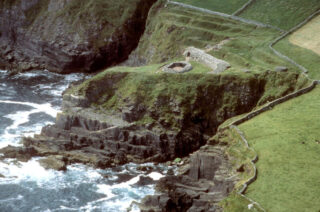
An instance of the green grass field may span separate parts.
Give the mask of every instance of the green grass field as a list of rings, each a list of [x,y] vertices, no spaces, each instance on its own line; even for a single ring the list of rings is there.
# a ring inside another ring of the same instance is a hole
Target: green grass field
[[[170,4],[166,7],[151,11],[151,17],[148,22],[145,33],[141,39],[138,47],[135,52],[139,57],[147,60],[147,63],[160,63],[177,58],[181,59],[182,53],[186,47],[193,46],[203,49],[209,45],[213,46],[226,39],[230,39],[220,50],[208,52],[218,58],[228,61],[232,67],[228,71],[239,71],[248,70],[258,72],[269,70],[273,70],[277,66],[287,66],[290,71],[299,71],[296,67],[275,55],[268,47],[269,43],[274,39],[280,35],[279,31],[265,28],[260,28],[240,22],[218,16],[202,13],[198,11],[184,8]]]
[[[245,18],[254,20],[275,26],[285,30],[289,30],[301,22],[310,15],[319,9],[320,9],[320,0],[303,0],[305,1],[299,0],[256,0],[253,4],[244,11],[240,16]]]
[[[203,8],[215,11],[231,14],[244,5],[247,1],[248,0],[234,0],[227,2],[226,2],[219,0],[177,0],[175,1],[179,2],[192,5],[194,6]]]
[[[250,145],[256,150],[259,156],[259,161],[257,162],[258,178],[254,183],[249,186],[246,195],[258,202],[268,211],[285,212],[299,211],[300,212],[318,212],[320,209],[320,162],[319,158],[320,154],[320,88],[319,86],[311,92],[277,106],[272,110],[264,113],[246,122],[240,126],[241,130],[245,133]]]

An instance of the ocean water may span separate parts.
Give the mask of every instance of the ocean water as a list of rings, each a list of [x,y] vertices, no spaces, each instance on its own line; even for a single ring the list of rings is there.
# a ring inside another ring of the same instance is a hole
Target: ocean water
[[[132,163],[118,167],[104,170],[96,169],[80,164],[69,165],[66,172],[43,169],[38,162],[39,158],[35,158],[27,162],[18,162],[12,159],[0,162],[0,212],[27,212],[31,211],[42,212],[61,211],[65,212],[74,211],[92,211],[117,212],[126,211],[133,201],[140,201],[144,196],[154,194],[154,185],[138,186],[137,183],[141,176],[148,176],[157,181],[166,174],[168,168],[162,165],[144,164],[153,167],[152,172],[147,173],[137,170],[137,165]],[[18,146],[22,136],[30,136],[41,131],[42,126],[54,123],[56,114],[60,111],[62,100],[61,94],[71,82],[80,80],[83,76],[78,74],[62,75],[51,73],[47,71],[31,72],[10,76],[4,71],[0,71],[0,148],[10,145]],[[139,211],[135,205],[131,211]]]

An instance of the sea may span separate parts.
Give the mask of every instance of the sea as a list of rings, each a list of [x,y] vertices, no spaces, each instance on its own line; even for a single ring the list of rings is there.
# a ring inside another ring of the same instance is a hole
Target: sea
[[[137,183],[142,176],[151,178],[156,181],[163,177],[169,169],[165,165],[149,163],[142,165],[154,168],[149,173],[139,171],[137,164],[130,163],[119,167],[102,170],[79,164],[74,164],[67,167],[67,171],[45,170],[38,162],[39,158],[34,158],[27,162],[20,162],[10,158],[0,162],[0,212],[67,212],[78,211],[89,212],[93,211],[114,212],[126,211],[132,206],[130,211],[139,211],[137,206],[130,204],[134,201],[140,201],[144,196],[155,194],[154,184],[139,186]],[[43,70],[17,74],[12,76],[6,70],[0,70],[0,148],[10,145],[15,146],[21,145],[20,141],[23,136],[32,136],[40,133],[42,126],[54,123],[56,115],[61,109],[63,91],[73,82],[83,79],[86,76],[79,74],[61,75]]]

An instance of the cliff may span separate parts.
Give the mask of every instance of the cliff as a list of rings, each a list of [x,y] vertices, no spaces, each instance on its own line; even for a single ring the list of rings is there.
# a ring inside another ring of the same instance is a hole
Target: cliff
[[[237,115],[248,112],[259,105],[283,95],[303,86],[308,81],[296,73],[274,72],[268,72],[257,74],[249,73],[240,75],[231,73],[220,75],[197,73],[174,74],[158,73],[158,66],[153,65],[142,68],[135,68],[119,67],[107,70],[80,84],[72,86],[64,93],[63,112],[57,116],[56,124],[44,127],[41,134],[33,138],[24,138],[24,145],[39,155],[64,155],[66,163],[80,162],[87,163],[103,168],[129,162],[145,162],[149,161],[162,162],[185,156],[203,146],[209,137],[214,135],[219,125],[226,120]],[[195,65],[195,73],[199,67]]]
[[[13,71],[25,71],[35,69],[47,69],[51,71],[62,73],[79,72],[92,72],[108,66],[116,64],[125,60],[133,49],[135,49],[141,36],[144,31],[146,19],[150,8],[156,0],[135,0],[129,1],[121,0],[117,1],[95,0],[84,1],[72,0],[5,0],[0,2],[0,67],[6,69]]]

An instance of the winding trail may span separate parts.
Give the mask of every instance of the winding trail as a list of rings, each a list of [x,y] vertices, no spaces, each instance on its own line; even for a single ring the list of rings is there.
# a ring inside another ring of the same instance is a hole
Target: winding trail
[[[302,22],[288,31],[285,31],[277,27],[271,25],[265,24],[259,22],[238,17],[237,15],[241,14],[244,11],[252,4],[256,1],[254,0],[250,0],[235,12],[231,15],[223,13],[201,8],[178,2],[168,0],[168,3],[195,10],[214,15],[216,15],[235,20],[245,23],[261,27],[272,28],[284,33],[269,44],[269,48],[279,57],[286,60],[297,67],[306,78],[312,81],[310,85],[304,88],[298,90],[283,97],[278,98],[271,102],[266,104],[261,108],[257,110],[253,111],[249,113],[243,117],[234,121],[227,126],[218,130],[221,131],[228,129],[234,129],[238,133],[246,147],[250,150],[254,152],[255,156],[250,162],[253,168],[254,175],[244,183],[242,187],[237,193],[250,202],[252,206],[254,205],[262,211],[266,212],[266,210],[258,203],[248,197],[244,195],[249,185],[254,182],[257,178],[257,169],[255,164],[258,160],[258,156],[255,150],[249,146],[248,142],[245,137],[244,134],[237,126],[238,125],[253,118],[258,115],[266,111],[271,110],[275,106],[282,103],[299,96],[309,92],[315,88],[317,84],[320,84],[320,80],[315,80],[311,79],[308,75],[308,71],[306,68],[287,56],[274,49],[273,46],[281,40],[294,32],[303,26],[310,21],[315,17],[320,14],[320,9],[309,16]]]

